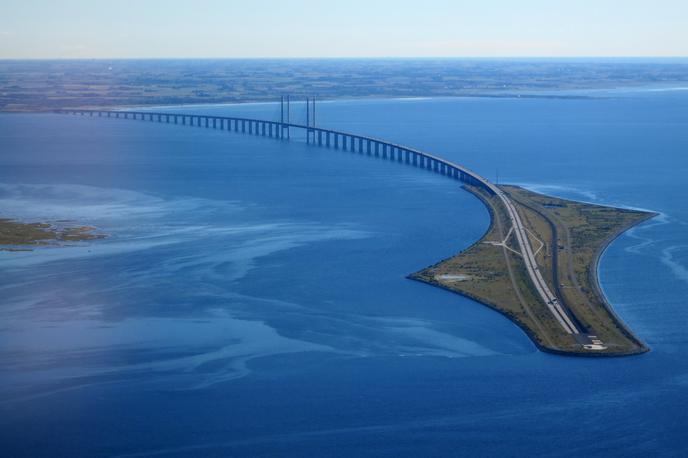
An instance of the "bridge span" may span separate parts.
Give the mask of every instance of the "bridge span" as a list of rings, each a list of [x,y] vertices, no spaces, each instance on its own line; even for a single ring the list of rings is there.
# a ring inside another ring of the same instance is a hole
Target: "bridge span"
[[[532,246],[525,227],[514,203],[499,187],[478,174],[462,166],[437,156],[413,148],[376,138],[337,130],[281,121],[273,121],[250,118],[142,111],[133,111],[81,109],[60,109],[56,113],[96,117],[119,118],[203,127],[281,139],[290,139],[290,129],[304,130],[307,143],[319,146],[349,151],[407,164],[443,175],[480,188],[492,196],[497,196],[510,219],[528,275],[537,293],[566,333],[582,337],[583,342],[587,340],[575,324],[568,309],[555,295],[545,281],[537,264]],[[599,345],[581,344],[585,350],[600,350],[606,348]]]
[[[171,124],[195,126],[281,139],[290,139],[289,129],[303,130],[306,134],[306,141],[315,145],[359,153],[408,164],[438,173],[484,189],[490,194],[495,194],[493,185],[476,173],[464,167],[441,158],[416,149],[380,139],[341,131],[293,123],[248,118],[189,114],[181,114],[139,111],[94,110],[82,109],[61,109],[55,113],[89,116],[141,120]]]

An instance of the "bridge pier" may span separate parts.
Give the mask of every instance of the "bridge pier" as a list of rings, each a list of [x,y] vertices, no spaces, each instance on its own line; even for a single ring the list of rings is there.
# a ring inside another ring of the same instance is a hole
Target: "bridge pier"
[[[425,169],[468,184],[481,187],[494,194],[491,185],[485,184],[479,176],[443,160],[434,158],[419,151],[367,137],[308,126],[297,126],[306,130],[307,141],[309,144],[317,142],[318,146],[332,147],[355,153],[372,155],[374,150],[375,156],[401,163]],[[171,124],[178,124],[181,116],[181,124],[201,127],[203,120],[205,128],[210,128],[210,122],[212,118],[212,128],[223,130],[232,131],[239,132],[239,124],[241,124],[241,132],[246,134],[248,122],[248,134],[280,138],[288,138],[291,124],[257,119],[247,119],[202,115],[124,111],[96,110],[67,109],[54,111],[56,113],[95,117],[121,118]]]

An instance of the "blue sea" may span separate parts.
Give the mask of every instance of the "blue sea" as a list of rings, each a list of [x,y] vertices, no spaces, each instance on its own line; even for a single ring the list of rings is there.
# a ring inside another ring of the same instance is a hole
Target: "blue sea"
[[[107,239],[23,252],[0,251],[0,454],[4,457],[228,457],[347,457],[546,456],[585,457],[684,456],[688,455],[688,178],[688,92],[684,88],[640,89],[554,93],[548,98],[519,97],[325,101],[317,106],[319,125],[392,140],[448,158],[492,179],[567,198],[654,211],[660,215],[620,236],[604,253],[600,267],[601,286],[615,310],[652,351],[641,356],[607,359],[572,358],[541,353],[508,319],[467,298],[409,280],[405,276],[460,251],[478,240],[490,224],[487,210],[457,182],[413,167],[342,151],[315,147],[294,136],[290,142],[201,128],[125,120],[45,114],[0,114],[0,216],[27,221],[67,220],[96,227]],[[278,104],[163,107],[156,110],[279,119]],[[305,120],[305,104],[292,103],[292,121]]]

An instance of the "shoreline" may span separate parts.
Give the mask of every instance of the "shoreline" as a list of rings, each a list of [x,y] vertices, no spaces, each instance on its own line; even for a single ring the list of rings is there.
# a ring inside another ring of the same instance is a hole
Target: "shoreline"
[[[629,230],[654,218],[661,214],[653,211],[649,212],[646,211],[647,215],[643,218],[609,235],[595,253],[595,259],[591,266],[590,275],[592,282],[591,282],[597,293],[603,300],[604,305],[609,314],[613,316],[617,323],[621,324],[620,329],[626,334],[628,338],[636,342],[644,351],[637,353],[640,354],[650,352],[651,348],[642,340],[627,326],[625,322],[617,313],[609,301],[602,287],[599,272],[599,268],[602,256],[613,242]]]
[[[544,90],[540,93],[536,90],[524,89],[523,92],[515,91],[476,92],[472,93],[436,95],[429,96],[421,95],[377,95],[355,96],[348,95],[336,96],[323,96],[317,103],[372,101],[403,101],[457,99],[545,99],[568,100],[594,100],[618,97],[618,95],[612,95],[615,91],[624,90],[628,92],[645,91],[650,90],[645,86],[629,86],[628,88],[620,87],[605,87],[594,89],[580,88]],[[163,104],[158,103],[150,104],[140,103],[126,104],[118,103],[93,105],[83,104],[79,105],[23,108],[14,109],[0,108],[0,113],[51,113],[57,110],[84,109],[91,110],[139,110],[186,108],[233,106],[269,104],[276,104],[280,102],[272,98],[264,98],[260,97],[237,100],[220,100],[204,102],[177,103]],[[300,98],[295,98],[294,103],[302,102]],[[569,92],[586,92],[577,95]],[[681,90],[673,87],[667,90]]]

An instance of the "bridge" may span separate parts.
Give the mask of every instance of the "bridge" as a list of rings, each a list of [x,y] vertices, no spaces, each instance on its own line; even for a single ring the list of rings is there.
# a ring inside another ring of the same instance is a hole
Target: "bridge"
[[[497,186],[478,174],[460,165],[434,155],[406,146],[376,138],[332,129],[316,127],[314,122],[315,104],[311,108],[307,100],[308,111],[306,124],[290,123],[288,111],[285,121],[283,98],[281,120],[275,121],[238,117],[125,110],[69,109],[56,110],[56,113],[95,117],[119,118],[209,128],[279,139],[291,139],[291,129],[304,131],[307,143],[323,147],[334,148],[402,163],[431,171],[482,189],[489,195],[498,197],[509,218],[519,246],[519,253],[522,258],[529,277],[539,297],[545,304],[565,333],[573,335],[585,350],[601,350],[607,348],[599,344],[590,344],[589,340],[574,323],[570,310],[557,298],[545,281],[535,259],[535,255],[525,227],[513,201]]]

